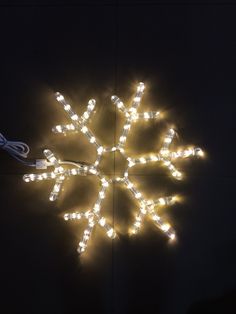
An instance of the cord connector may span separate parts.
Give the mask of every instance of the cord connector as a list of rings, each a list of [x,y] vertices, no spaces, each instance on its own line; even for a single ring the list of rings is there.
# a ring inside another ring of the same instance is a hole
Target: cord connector
[[[36,159],[36,163],[35,165],[36,169],[48,169],[46,168],[52,165],[52,164],[45,159]]]

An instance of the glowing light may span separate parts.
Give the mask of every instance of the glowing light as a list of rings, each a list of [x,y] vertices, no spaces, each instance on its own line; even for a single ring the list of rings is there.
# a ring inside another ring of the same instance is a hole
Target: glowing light
[[[104,150],[102,146],[100,146],[97,150],[98,154],[102,154],[103,150]]]
[[[99,221],[100,225],[104,227],[106,222],[105,218],[103,216]]]
[[[89,129],[85,126],[84,125],[81,129],[82,133],[86,133],[88,130]]]
[[[73,114],[75,115],[71,116],[71,119],[75,121],[77,121],[79,117],[78,116],[77,114]]]
[[[92,136],[90,139],[90,143],[95,143],[96,140],[95,137]]]
[[[116,234],[113,228],[110,228],[107,232],[108,237],[112,238],[113,240],[116,236]]]
[[[204,154],[200,148],[188,148],[183,150],[171,151],[170,146],[176,134],[175,129],[169,129],[164,137],[162,147],[156,152],[150,155],[135,158],[128,156],[125,146],[129,133],[135,121],[147,121],[151,119],[158,119],[160,115],[160,111],[154,112],[154,111],[139,113],[138,109],[141,103],[145,87],[143,82],[138,84],[137,89],[130,107],[128,108],[121,99],[114,95],[110,99],[124,116],[125,120],[117,145],[109,147],[102,146],[88,126],[89,121],[96,104],[94,99],[89,100],[86,111],[80,116],[75,112],[60,93],[55,94],[57,100],[61,105],[71,122],[71,124],[55,126],[52,130],[56,133],[63,134],[80,131],[87,138],[88,142],[96,148],[97,155],[95,162],[87,166],[82,163],[61,161],[49,150],[45,148],[44,153],[46,160],[43,164],[55,168],[50,172],[46,172],[39,174],[26,174],[23,178],[26,182],[47,180],[51,180],[55,181],[49,199],[54,202],[58,197],[65,179],[78,175],[82,176],[93,175],[97,177],[99,181],[100,187],[95,203],[91,208],[85,212],[79,211],[64,214],[64,221],[77,221],[83,219],[87,220],[87,225],[85,229],[81,240],[78,245],[78,252],[82,253],[86,250],[90,238],[96,226],[102,227],[109,238],[114,239],[116,236],[116,232],[111,225],[107,224],[107,219],[101,215],[101,209],[109,187],[112,182],[118,182],[129,191],[138,205],[139,209],[134,222],[130,230],[132,234],[137,234],[141,229],[145,218],[149,217],[154,224],[161,230],[172,240],[176,237],[175,232],[168,222],[164,221],[158,212],[159,207],[162,207],[175,204],[177,198],[175,196],[161,197],[155,200],[147,200],[136,187],[130,179],[129,174],[130,168],[140,164],[157,163],[161,163],[170,173],[172,177],[178,180],[183,178],[182,174],[175,166],[173,162],[180,158],[184,159],[193,156],[202,157]],[[102,156],[106,153],[119,151],[127,161],[128,165],[122,176],[109,179],[102,174],[99,167]],[[69,165],[74,165],[74,167],[68,169]]]
[[[163,224],[161,229],[165,232],[166,232],[171,228],[169,224],[165,223],[167,224]]]
[[[165,205],[166,203],[164,198],[161,198],[159,199],[160,205]]]

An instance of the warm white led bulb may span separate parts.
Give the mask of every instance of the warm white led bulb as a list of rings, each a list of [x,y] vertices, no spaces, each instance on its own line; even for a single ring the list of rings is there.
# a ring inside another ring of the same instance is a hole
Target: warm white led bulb
[[[140,192],[139,192],[135,194],[135,197],[138,199],[142,197],[140,196],[142,196]]]
[[[102,154],[102,153],[104,149],[101,145],[97,150],[98,154]]]
[[[104,227],[106,222],[106,220],[103,216],[99,221],[100,225]]]
[[[108,237],[113,238],[111,239],[115,238],[116,234],[113,228],[110,228],[107,232]]]
[[[92,136],[90,139],[90,143],[95,143],[96,140],[95,137]]]
[[[58,102],[59,100],[59,102],[64,100],[64,98],[60,93],[56,93],[56,98]]]
[[[70,110],[71,108],[72,107],[68,104],[67,103],[64,107],[66,111]]]
[[[165,232],[166,232],[170,229],[170,225],[166,223],[167,224],[163,224],[162,226],[162,230]]]
[[[84,125],[81,129],[82,133],[86,133],[88,130],[89,129],[85,126]]]
[[[77,121],[79,118],[77,114],[73,114],[75,115],[72,115],[71,119],[75,121]]]

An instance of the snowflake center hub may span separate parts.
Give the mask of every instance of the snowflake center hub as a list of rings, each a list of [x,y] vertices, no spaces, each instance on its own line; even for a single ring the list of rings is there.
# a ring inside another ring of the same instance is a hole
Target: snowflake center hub
[[[120,150],[116,149],[116,150],[109,152],[103,154],[99,167],[99,170],[106,176],[107,176],[114,181],[120,181],[120,179],[124,177],[128,167],[128,163],[127,159]]]

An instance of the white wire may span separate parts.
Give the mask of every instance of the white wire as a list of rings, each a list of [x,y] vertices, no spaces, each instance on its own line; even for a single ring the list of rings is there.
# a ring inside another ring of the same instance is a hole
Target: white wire
[[[0,147],[8,152],[12,155],[14,155],[23,158],[27,158],[28,154],[30,150],[28,145],[22,142],[16,141],[8,141],[0,132]]]
[[[81,164],[75,162],[69,161],[59,161],[59,164],[63,165],[66,164],[75,166],[81,168]]]
[[[66,161],[59,161],[59,164],[64,165],[72,165],[77,167],[80,168],[84,166],[91,166],[93,165],[88,163],[82,162],[69,161],[65,160]]]
[[[26,165],[31,166],[36,166],[37,169],[37,159],[36,162],[26,161],[22,160],[22,158],[27,158],[29,153],[30,149],[28,145],[22,142],[18,141],[8,141],[0,132],[0,148],[4,149],[6,151],[13,157]],[[90,165],[86,163],[69,161],[60,161],[59,163],[63,165],[64,164],[72,165],[77,167],[80,168],[84,165],[82,164],[88,165]],[[53,165],[51,164],[45,160],[44,165],[45,166],[46,164],[46,168]],[[39,161],[42,162],[42,160]]]
[[[22,158],[27,158],[30,150],[28,145],[22,142],[18,141],[8,141],[0,132],[0,148],[1,148],[8,152],[11,156],[24,163],[31,166],[31,165],[35,165],[35,163],[23,161]]]

